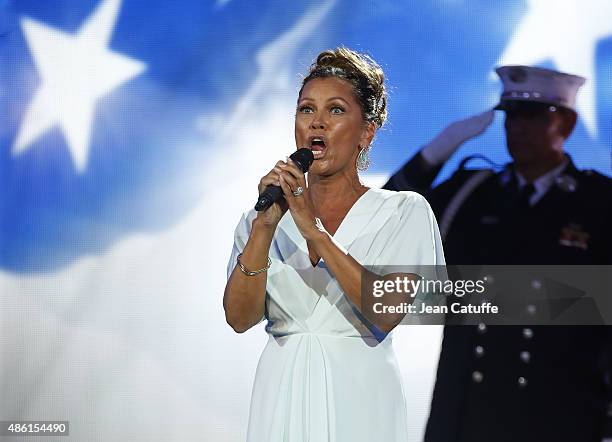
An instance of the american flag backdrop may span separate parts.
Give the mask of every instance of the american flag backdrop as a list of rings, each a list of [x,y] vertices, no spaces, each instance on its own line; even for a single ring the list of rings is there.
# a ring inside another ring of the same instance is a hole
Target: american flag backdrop
[[[390,92],[388,125],[376,136],[366,183],[376,187],[448,123],[494,106],[501,88],[493,67],[509,63],[532,64],[582,75],[589,78],[578,99],[579,122],[566,148],[578,166],[611,175],[612,107],[612,2],[605,0],[507,0],[492,2],[476,0],[342,0],[289,2],[277,0],[0,0],[0,419],[70,420],[70,441],[240,441],[244,439],[254,372],[266,338],[262,325],[238,336],[225,323],[221,302],[234,228],[242,212],[254,205],[259,178],[294,149],[293,118],[301,76],[321,50],[341,45],[371,54],[384,68]],[[440,327],[405,327],[397,331],[394,343],[405,378],[412,441],[422,438],[439,350]],[[444,168],[446,177],[468,153],[482,153],[500,164],[508,161],[500,115],[486,133],[463,146]]]

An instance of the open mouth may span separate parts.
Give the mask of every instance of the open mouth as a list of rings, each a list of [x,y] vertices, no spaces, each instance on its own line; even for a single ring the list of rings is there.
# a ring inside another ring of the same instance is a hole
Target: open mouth
[[[309,147],[313,153],[314,159],[316,160],[321,158],[324,156],[326,149],[325,139],[322,137],[311,137]]]

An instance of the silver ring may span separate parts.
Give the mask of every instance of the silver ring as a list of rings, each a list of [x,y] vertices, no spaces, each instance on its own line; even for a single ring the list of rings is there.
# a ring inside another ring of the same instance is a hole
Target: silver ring
[[[296,190],[292,192],[295,197],[300,196],[304,191],[303,187],[299,186]]]

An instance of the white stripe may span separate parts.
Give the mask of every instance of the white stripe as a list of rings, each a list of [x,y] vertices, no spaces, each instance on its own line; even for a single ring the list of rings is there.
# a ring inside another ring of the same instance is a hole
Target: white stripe
[[[468,179],[458,191],[451,200],[443,214],[440,223],[440,233],[443,241],[444,241],[456,214],[465,201],[479,185],[493,173],[493,170],[486,169],[478,172]]]

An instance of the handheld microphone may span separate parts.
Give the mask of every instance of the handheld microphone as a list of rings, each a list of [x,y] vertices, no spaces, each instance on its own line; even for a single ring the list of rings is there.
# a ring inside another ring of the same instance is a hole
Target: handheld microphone
[[[255,211],[262,211],[267,209],[276,201],[283,197],[283,193],[281,187],[274,185],[268,185],[263,192],[259,195],[258,200],[255,206]],[[298,167],[304,173],[306,173],[314,160],[314,156],[311,150],[307,148],[300,148],[289,157]]]

